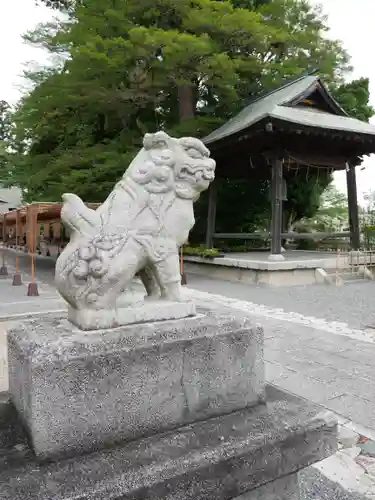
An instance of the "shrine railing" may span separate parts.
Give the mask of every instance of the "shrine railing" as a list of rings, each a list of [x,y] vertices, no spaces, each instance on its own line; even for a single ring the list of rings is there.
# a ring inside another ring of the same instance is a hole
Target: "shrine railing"
[[[350,238],[351,233],[347,231],[343,232],[325,232],[307,233],[303,233],[291,232],[281,233],[281,237],[285,239],[313,239],[340,238]],[[211,236],[215,239],[242,239],[246,240],[257,239],[271,239],[271,233],[263,232],[262,233],[256,232],[253,233],[215,233]]]

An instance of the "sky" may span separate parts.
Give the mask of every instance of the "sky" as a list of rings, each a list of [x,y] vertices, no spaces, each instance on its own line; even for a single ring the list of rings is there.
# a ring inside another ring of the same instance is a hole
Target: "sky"
[[[41,22],[46,22],[52,19],[54,14],[48,8],[41,6],[36,6],[34,0],[1,0],[0,33],[1,60],[3,69],[0,80],[0,99],[5,100],[12,104],[16,103],[24,90],[24,83],[21,76],[26,63],[33,60],[40,65],[48,61],[46,53],[42,50],[31,47],[23,42],[22,34],[31,29]],[[311,0],[312,3],[321,4],[328,17],[328,24],[330,28],[330,36],[341,41],[352,58],[351,62],[354,69],[351,79],[362,77],[370,78],[371,102],[375,108],[375,66],[372,55],[373,42],[372,37],[375,14],[375,0],[323,0],[317,1]],[[359,200],[361,202],[365,193],[370,190],[375,190],[375,155],[370,158],[366,158],[363,164],[364,169],[357,168],[357,180]],[[336,174],[335,183],[341,191],[346,192],[346,176],[344,171]],[[373,120],[375,125],[375,116]]]
[[[351,57],[351,64],[354,69],[350,79],[362,77],[368,77],[370,80],[370,101],[373,107],[375,107],[375,65],[371,53],[373,45],[372,41],[373,25],[375,17],[375,0],[322,0],[313,2],[313,3],[322,5],[325,13],[328,17],[328,24],[330,28],[330,37],[341,40],[345,49],[347,50]],[[357,175],[357,185],[359,202],[363,202],[363,195],[370,190],[375,190],[375,155],[366,158],[361,167],[356,169]],[[336,185],[341,191],[346,192],[346,176],[345,172],[336,173]],[[370,121],[375,124],[375,117]],[[364,171],[360,169],[364,167]]]

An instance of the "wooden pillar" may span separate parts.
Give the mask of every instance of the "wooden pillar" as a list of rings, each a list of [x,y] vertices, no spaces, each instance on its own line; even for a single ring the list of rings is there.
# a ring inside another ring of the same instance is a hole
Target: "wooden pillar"
[[[350,166],[349,163],[346,171],[347,183],[348,206],[348,210],[350,233],[350,241],[352,250],[359,250],[360,246],[360,233],[359,222],[358,207],[357,192],[356,175],[355,166]]]
[[[8,272],[5,260],[5,255],[4,250],[6,238],[6,213],[4,213],[3,216],[3,225],[2,229],[3,243],[3,248],[1,254],[2,260],[1,258],[0,276],[1,278],[5,278],[8,276]]]
[[[26,216],[25,214],[24,220],[25,221],[21,222],[22,229],[21,230],[21,240],[22,240],[21,244],[25,247],[26,247],[27,239],[27,229]]]
[[[4,213],[3,216],[3,226],[2,231],[3,243],[4,245],[7,240],[7,230],[6,217],[6,213]]]
[[[282,241],[281,237],[282,227],[282,200],[283,196],[282,192],[283,188],[283,159],[279,158],[273,158],[272,161],[271,195],[271,208],[272,212],[271,221],[271,255],[269,256],[269,260],[281,261],[285,260],[282,254]]]
[[[22,228],[21,225],[21,221],[20,212],[17,208],[16,213],[16,246],[18,247],[20,244],[20,237]]]
[[[215,232],[216,215],[217,195],[218,181],[216,177],[210,185],[208,192],[208,212],[207,216],[206,237],[206,248],[213,248],[213,235]]]
[[[36,250],[37,242],[37,206],[33,205],[29,205],[27,208],[27,244],[28,250],[30,254],[35,254]]]
[[[60,222],[57,222],[53,223],[53,235],[54,239],[60,239],[61,233],[61,226]]]
[[[37,284],[35,280],[35,257],[37,242],[38,218],[38,205],[32,204],[27,207],[27,245],[28,249],[31,259],[31,281],[28,286],[27,296],[39,296]]]

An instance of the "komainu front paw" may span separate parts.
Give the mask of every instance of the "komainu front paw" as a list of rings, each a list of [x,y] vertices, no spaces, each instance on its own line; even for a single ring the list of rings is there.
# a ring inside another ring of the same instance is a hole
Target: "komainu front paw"
[[[181,288],[180,279],[178,282],[164,286],[161,293],[161,299],[176,302],[182,302],[183,300],[181,292]]]

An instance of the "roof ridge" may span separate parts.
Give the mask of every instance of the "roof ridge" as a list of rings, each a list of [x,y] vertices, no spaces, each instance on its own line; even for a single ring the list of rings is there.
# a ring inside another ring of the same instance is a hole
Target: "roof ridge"
[[[314,70],[309,70],[302,73],[298,76],[295,76],[285,80],[284,82],[271,90],[265,90],[261,92],[248,102],[245,107],[246,108],[260,100],[265,98],[298,82],[304,79],[317,73],[317,69],[312,69]],[[315,77],[318,81],[319,76]]]

